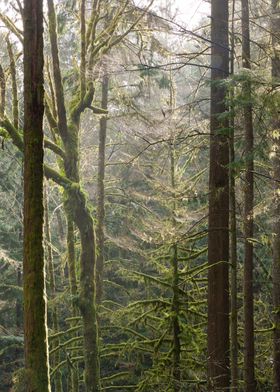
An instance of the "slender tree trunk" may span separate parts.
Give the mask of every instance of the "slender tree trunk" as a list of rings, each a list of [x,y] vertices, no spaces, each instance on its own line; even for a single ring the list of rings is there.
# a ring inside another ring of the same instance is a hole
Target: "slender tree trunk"
[[[208,276],[208,390],[213,391],[230,389],[229,354],[229,272],[229,175],[228,171],[229,157],[229,146],[227,132],[229,125],[228,118],[222,120],[221,115],[227,112],[227,107],[225,102],[226,94],[226,88],[219,82],[228,77],[229,69],[228,24],[228,2],[223,0],[213,0],[211,12],[211,38],[212,42],[211,63],[211,76],[212,82],[211,86],[210,159],[209,192],[209,223],[208,246],[208,261],[209,265]]]
[[[237,297],[237,234],[236,211],[235,180],[235,172],[234,168],[235,158],[235,129],[234,96],[234,90],[232,87],[230,99],[231,103],[230,129],[231,127],[230,148],[230,222],[230,250],[231,272],[231,312],[230,325],[231,347],[231,391],[238,391],[238,320]],[[233,0],[232,5],[231,49],[230,70],[231,75],[234,75],[234,60],[235,42],[234,44],[235,36],[234,22],[235,12],[235,0]]]
[[[24,0],[24,159],[24,268],[23,272],[24,282],[24,328],[25,350],[26,392],[50,392],[47,338],[44,266],[43,231],[43,219],[44,215],[43,198],[43,114],[44,110],[43,101],[44,92],[43,87],[43,5],[41,0]]]
[[[272,273],[273,287],[274,326],[275,325],[273,340],[274,350],[274,376],[273,391],[276,392],[280,391],[280,206],[279,185],[275,181],[274,204],[274,215],[275,219],[274,226],[273,257],[273,269]],[[280,74],[280,56],[278,48],[280,41],[279,35],[280,33],[280,21],[279,17],[280,9],[280,4],[278,0],[272,0],[272,18],[271,22],[273,55],[272,58],[272,79],[273,85],[279,86]],[[275,179],[280,180],[280,138],[276,136],[273,138],[274,150],[275,155],[273,160],[274,176]],[[279,119],[279,115],[277,112],[273,124],[273,129],[279,130],[280,124]]]
[[[181,333],[179,321],[180,304],[179,287],[178,257],[178,247],[176,241],[172,247],[173,256],[172,254],[172,288],[173,292],[172,305],[172,311],[173,347],[173,366],[172,370],[173,382],[173,392],[181,392],[181,348],[180,333]],[[176,230],[176,221],[175,217],[177,205],[175,187],[176,189],[175,172],[175,138],[173,138],[173,143],[170,148],[171,158],[171,184],[173,191],[173,203],[172,212],[173,226]]]
[[[100,121],[99,140],[98,163],[97,197],[97,224],[96,228],[97,248],[98,252],[96,262],[96,300],[97,304],[101,303],[103,288],[103,280],[104,258],[104,231],[105,209],[105,193],[104,189],[105,167],[106,136],[107,130],[107,117],[103,115]],[[102,84],[102,108],[107,110],[108,104],[108,98],[109,82],[108,75],[104,73]]]
[[[253,225],[254,187],[254,181],[253,172],[254,168],[253,157],[253,144],[254,140],[253,129],[252,106],[251,101],[251,83],[249,79],[244,82],[243,89],[243,93],[245,101],[244,112],[245,149],[245,157],[246,161],[245,178],[244,219],[245,255],[244,262],[244,370],[245,392],[251,392],[255,391],[254,358],[254,318],[253,285],[253,245],[250,239],[254,236]],[[242,57],[243,67],[247,69],[251,69],[250,58],[250,37],[249,14],[249,5],[248,0],[242,0]]]
[[[0,63],[0,114],[1,118],[3,116],[5,112],[6,91],[6,87],[5,74],[2,66]]]
[[[58,228],[58,232],[61,245],[62,244],[64,243],[65,237],[63,221],[62,216],[62,214],[59,208],[58,210],[57,208],[56,213]]]
[[[16,326],[18,329],[19,331],[22,327],[22,305],[21,301],[17,299],[16,304]],[[20,265],[17,269],[17,285],[18,287],[22,287],[22,269]]]
[[[10,70],[12,85],[12,101],[13,119],[13,123],[16,129],[17,128],[18,128],[19,119],[18,100],[18,91],[17,84],[16,71],[16,67],[12,46],[7,36],[6,40],[7,44],[7,48],[10,61]]]
[[[48,195],[47,184],[45,184],[44,191],[44,200],[45,218],[44,223],[45,231],[45,249],[47,266],[48,266],[47,270],[49,273],[49,281],[50,297],[53,301],[56,295],[56,287],[54,266],[51,240],[51,236],[49,218],[49,210]],[[52,316],[52,326],[54,333],[60,332],[59,331],[58,314],[57,307],[54,303],[53,305]],[[55,388],[55,392],[61,392],[63,389],[62,384],[61,373],[59,369],[55,374],[54,384]],[[51,362],[51,366],[54,367],[60,363],[60,352],[58,349],[54,354]],[[52,341],[52,348],[59,346],[60,342],[60,338],[58,337]]]

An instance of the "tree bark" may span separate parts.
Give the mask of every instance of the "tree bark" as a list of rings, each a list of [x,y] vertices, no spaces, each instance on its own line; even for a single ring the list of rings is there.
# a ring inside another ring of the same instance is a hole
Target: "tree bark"
[[[237,269],[238,265],[237,252],[237,233],[236,210],[235,178],[235,172],[234,168],[235,158],[235,124],[234,101],[234,88],[231,86],[230,99],[230,109],[231,113],[230,118],[230,126],[231,130],[230,143],[230,251],[231,273],[230,279],[231,293],[231,309],[230,326],[231,348],[231,391],[238,391],[238,319],[237,296],[238,293],[237,288]],[[234,70],[235,34],[234,24],[235,10],[235,0],[232,1],[231,41],[230,45],[231,47],[230,70],[231,75],[234,76]]]
[[[49,217],[49,206],[48,195],[47,182],[44,188],[44,217],[45,215],[44,223],[45,245],[46,260],[46,264],[47,275],[49,279],[50,298],[54,301],[56,294],[56,285],[54,265],[53,258],[53,254],[51,240],[51,235]],[[51,315],[52,328],[55,334],[59,332],[58,311],[55,303],[53,303],[53,309]],[[55,374],[54,379],[55,392],[63,392],[61,373],[59,369]],[[54,367],[60,363],[60,353],[58,349],[54,354],[50,361],[51,366]],[[60,338],[58,337],[52,341],[51,349],[55,347],[60,345]]]
[[[100,120],[99,139],[98,162],[98,169],[97,192],[97,224],[96,228],[97,248],[98,252],[96,262],[96,301],[99,305],[101,302],[103,291],[103,280],[104,258],[104,231],[105,209],[105,193],[104,189],[105,167],[106,136],[107,130],[107,117],[103,115]],[[108,98],[109,82],[108,75],[104,74],[102,84],[102,103],[101,107],[106,110],[108,106]]]
[[[280,391],[280,204],[279,185],[275,181],[274,200],[274,216],[275,218],[273,232],[274,232],[273,249],[273,261],[272,272],[273,290],[274,330],[273,340],[274,352],[273,356],[274,374],[273,391],[276,392]],[[272,80],[273,86],[279,86],[280,74],[280,54],[278,49],[280,42],[279,36],[280,32],[280,18],[279,20],[280,6],[279,1],[275,0],[272,0],[272,17],[271,22],[273,55],[272,58]],[[274,152],[273,165],[274,174],[273,176],[276,180],[280,180],[280,140],[279,136],[273,137],[273,148]],[[279,118],[279,113],[275,113],[275,117],[273,123],[273,129],[279,130],[280,125]]]
[[[243,94],[245,102],[244,109],[245,152],[246,166],[245,170],[244,205],[244,235],[245,239],[244,276],[244,356],[244,370],[245,392],[254,392],[256,387],[255,381],[254,366],[254,312],[253,289],[253,245],[250,239],[253,238],[254,232],[253,212],[254,202],[254,179],[253,172],[254,168],[253,153],[254,144],[253,125],[251,95],[251,85],[250,76],[244,81],[243,88]],[[250,55],[250,36],[249,13],[249,5],[248,0],[242,0],[242,62],[245,69],[251,70]]]
[[[220,116],[226,113],[228,109],[225,102],[227,92],[225,87],[221,84],[222,80],[228,77],[229,71],[228,18],[228,1],[220,0],[213,0],[211,10],[211,39],[212,43],[211,60],[211,106],[210,135],[210,164],[209,185],[208,260],[209,267],[208,274],[208,391],[226,390],[230,388],[229,355],[229,264],[229,175],[228,171],[229,157],[228,129],[229,125],[228,116]]]
[[[69,272],[69,278],[70,292],[71,294],[73,313],[75,317],[77,314],[76,298],[78,293],[77,281],[76,270],[76,260],[75,243],[74,224],[71,216],[66,212],[67,218],[67,260]]]
[[[0,63],[0,114],[1,118],[3,116],[5,112],[6,94],[6,87],[5,74],[2,66]]]
[[[178,261],[178,247],[175,241],[171,249],[173,254],[171,259],[172,271],[172,287],[173,295],[171,312],[172,310],[172,319],[173,341],[173,364],[172,368],[173,386],[173,392],[181,392],[181,342],[180,335],[181,331],[179,322],[180,308],[179,280]],[[175,159],[175,145],[176,139],[174,136],[173,143],[170,147],[171,169],[171,185],[173,192],[172,220],[173,226],[176,233],[176,211],[177,207],[176,196]]]
[[[43,114],[44,110],[43,101],[44,97],[43,80],[43,5],[41,0],[24,0],[24,159],[24,267],[23,271],[24,285],[24,328],[25,350],[26,392],[50,392],[47,338],[45,289],[43,237],[43,219],[44,215],[43,198]]]

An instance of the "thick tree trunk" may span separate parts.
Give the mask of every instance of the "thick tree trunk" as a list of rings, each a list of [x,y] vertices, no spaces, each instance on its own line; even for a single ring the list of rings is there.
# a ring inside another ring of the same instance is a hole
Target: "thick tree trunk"
[[[211,63],[211,77],[212,81],[211,88],[211,113],[210,160],[209,195],[209,223],[208,246],[208,260],[209,266],[208,277],[208,391],[226,390],[230,388],[229,354],[229,278],[228,273],[229,267],[229,179],[228,166],[229,162],[228,119],[222,119],[220,115],[227,112],[225,87],[219,82],[228,77],[229,69],[228,24],[228,2],[223,0],[212,0],[211,38],[212,42]]]
[[[73,316],[76,317],[79,313],[77,301],[78,289],[77,285],[76,266],[75,238],[74,227],[72,216],[66,211],[67,221],[67,258],[68,270],[69,274],[68,274],[71,297],[71,299]],[[70,392],[78,392],[78,370],[74,367],[70,367],[70,378],[69,382],[70,388]],[[74,322],[73,326],[76,324]]]
[[[274,226],[273,257],[272,279],[273,281],[273,296],[274,318],[274,322],[275,326],[273,339],[274,349],[274,376],[273,391],[276,392],[280,391],[280,207],[279,184],[275,183],[274,204],[274,215],[275,219]],[[273,52],[272,61],[272,78],[273,85],[279,86],[280,74],[280,54],[278,49],[280,42],[279,33],[280,35],[280,21],[279,17],[280,9],[280,4],[278,0],[272,0],[272,18],[271,23]],[[280,179],[280,138],[276,136],[273,140],[275,156],[273,160],[274,178],[279,181]],[[279,129],[280,125],[278,112],[275,116],[275,120],[273,125],[273,129]]]
[[[98,251],[96,263],[96,301],[99,305],[101,302],[103,290],[103,280],[104,258],[104,231],[105,209],[105,193],[104,189],[105,167],[106,134],[107,132],[107,117],[103,116],[100,121],[99,138],[98,165],[97,195],[97,224],[96,228],[97,248]],[[102,86],[102,108],[107,110],[108,104],[108,98],[109,82],[108,75],[105,74],[103,77]]]
[[[253,157],[253,140],[254,142],[251,96],[251,83],[249,79],[244,82],[243,89],[243,93],[245,101],[244,112],[245,149],[245,155],[246,163],[245,176],[244,223],[245,251],[244,266],[244,370],[245,392],[251,392],[255,391],[254,358],[254,313],[253,290],[253,245],[250,239],[253,238],[254,233],[253,228],[254,185],[254,179],[253,172],[254,168]],[[247,69],[251,69],[250,58],[250,37],[249,14],[249,7],[248,0],[242,0],[242,57],[243,67]]]
[[[235,181],[235,174],[233,169],[231,167],[230,174],[230,211],[231,209],[230,218],[230,250],[231,272],[231,329],[230,327],[231,335],[231,391],[238,391],[238,320],[237,297],[237,236],[236,213]],[[234,141],[234,135],[233,133],[230,143],[230,160],[233,165],[235,160]]]
[[[235,158],[235,124],[234,101],[234,89],[232,88],[230,96],[231,107],[230,108],[231,112],[230,121],[231,134],[230,141],[230,251],[231,273],[230,279],[231,293],[231,309],[230,326],[231,348],[231,391],[236,392],[238,389],[238,320],[237,297],[237,268],[238,264],[237,255],[237,233],[236,210],[235,179],[235,172],[234,168]],[[232,7],[231,38],[231,48],[230,71],[231,75],[234,75],[234,63],[235,41],[234,33],[235,33],[234,25],[235,11],[235,0],[233,0]]]
[[[24,283],[24,328],[25,350],[26,386],[26,392],[50,392],[48,359],[45,293],[44,259],[43,238],[43,218],[44,214],[43,199],[43,114],[44,110],[43,101],[44,92],[43,87],[43,5],[41,0],[24,0],[24,159],[24,267],[23,271]]]

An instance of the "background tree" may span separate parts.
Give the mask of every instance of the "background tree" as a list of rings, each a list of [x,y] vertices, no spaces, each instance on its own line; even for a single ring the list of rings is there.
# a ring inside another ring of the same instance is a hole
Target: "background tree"
[[[229,265],[229,177],[228,169],[229,159],[229,146],[228,141],[229,119],[227,113],[226,98],[227,92],[223,80],[228,77],[229,71],[228,19],[229,14],[227,1],[213,0],[211,7],[211,40],[212,44],[211,59],[211,82],[210,137],[210,163],[209,186],[208,261],[209,265],[208,280],[208,366],[209,390],[224,389],[229,388],[230,379],[229,374],[229,279],[228,275]]]
[[[280,320],[279,316],[280,294],[280,231],[279,217],[280,209],[278,190],[278,181],[280,177],[279,144],[279,136],[277,131],[279,123],[277,114],[274,111],[273,126],[273,149],[274,155],[273,160],[274,168],[273,175],[275,183],[275,190],[274,201],[275,205],[274,212],[275,213],[273,250],[273,268],[272,272],[273,286],[274,328],[274,377],[273,390],[275,391],[279,390],[280,386]],[[272,88],[276,90],[279,83],[280,71],[280,60],[279,53],[276,46],[279,44],[279,37],[280,27],[279,18],[276,16],[280,11],[279,3],[273,0],[272,3],[271,27],[272,31],[271,37],[272,41],[272,84],[273,82]],[[275,109],[277,112],[277,105]]]

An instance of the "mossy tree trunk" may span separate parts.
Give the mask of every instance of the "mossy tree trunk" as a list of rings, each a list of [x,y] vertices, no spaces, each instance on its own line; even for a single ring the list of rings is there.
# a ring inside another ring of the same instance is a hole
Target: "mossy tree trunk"
[[[276,392],[280,391],[280,206],[279,183],[275,182],[274,199],[274,222],[273,259],[272,277],[273,283],[273,296],[274,318],[274,334],[273,338],[274,352],[273,358],[274,374],[273,391]],[[272,17],[271,24],[273,49],[272,64],[272,80],[273,86],[278,87],[280,78],[280,58],[279,47],[280,41],[279,37],[280,31],[280,21],[279,17],[280,9],[280,4],[278,0],[272,0]],[[276,181],[280,181],[280,139],[276,132],[276,135],[273,139],[273,147],[274,157],[273,161],[274,177]],[[279,133],[279,107],[277,110],[273,123],[273,130],[277,130]]]
[[[26,392],[50,392],[48,357],[46,314],[45,287],[43,238],[43,220],[44,216],[43,197],[43,114],[44,110],[43,101],[44,97],[43,80],[43,4],[41,0],[24,0],[24,159],[24,266],[23,270],[24,290],[24,330],[25,352],[26,386]]]
[[[106,137],[107,129],[107,117],[103,116],[100,120],[99,137],[98,164],[97,196],[97,225],[96,229],[97,245],[98,255],[97,253],[96,268],[96,296],[97,304],[100,304],[101,302],[103,290],[103,280],[104,258],[104,231],[105,209],[105,192],[104,188],[105,170]],[[102,82],[102,108],[107,110],[108,104],[108,98],[109,82],[108,75],[104,74]]]
[[[109,50],[121,42],[134,28],[146,14],[153,1],[142,11],[138,10],[137,18],[123,33],[119,34],[118,27],[124,20],[125,10],[130,9],[130,2],[125,2],[120,8],[112,9],[113,17],[109,19],[108,25],[104,26],[104,20],[101,16],[101,2],[93,0],[90,14],[86,12],[86,0],[79,1],[80,17],[80,62],[79,87],[75,91],[72,101],[66,108],[59,58],[56,25],[56,14],[53,0],[47,0],[48,8],[49,31],[54,84],[49,76],[51,96],[46,98],[45,104],[46,114],[52,133],[53,141],[45,139],[45,146],[58,156],[58,167],[63,170],[63,174],[48,165],[44,165],[46,179],[51,179],[64,188],[66,198],[65,203],[67,211],[74,223],[78,227],[81,241],[81,257],[80,261],[81,269],[80,290],[78,289],[79,304],[82,316],[84,328],[86,391],[100,391],[99,359],[98,346],[98,334],[96,321],[95,296],[95,238],[91,213],[84,193],[81,188],[81,182],[79,176],[79,140],[80,122],[82,114],[88,109],[97,114],[107,114],[104,109],[93,106],[94,88],[93,82],[94,72],[94,67]],[[15,145],[21,152],[24,148],[23,143],[19,129],[11,123],[7,117],[0,118],[0,125],[5,129]],[[103,28],[102,35],[97,35],[99,28]],[[34,40],[30,39],[30,45],[34,44]],[[33,15],[36,11],[36,6],[33,10]],[[37,36],[33,33],[33,38]]]
[[[229,275],[229,175],[228,171],[229,157],[229,147],[227,131],[229,126],[228,119],[224,115],[227,111],[226,99],[227,91],[222,81],[229,75],[228,10],[228,1],[220,0],[213,0],[211,4],[211,39],[212,43],[211,56],[211,87],[210,154],[209,193],[208,244],[208,329],[207,333],[208,339],[208,391],[228,390],[230,386],[229,355]]]
[[[80,92],[73,100],[67,118],[67,111],[65,105],[63,88],[59,60],[56,27],[56,18],[53,0],[48,0],[49,20],[49,28],[53,66],[54,86],[58,120],[58,128],[64,147],[65,153],[63,163],[66,176],[73,184],[72,186],[65,188],[65,204],[69,221],[73,220],[78,227],[81,241],[80,273],[79,307],[81,312],[83,323],[85,364],[85,384],[87,392],[95,392],[100,391],[100,378],[98,336],[95,302],[95,270],[96,260],[95,237],[93,221],[87,202],[85,195],[81,189],[79,171],[79,136],[81,116],[86,109],[90,107],[93,99],[94,90],[92,81],[86,83],[85,66],[85,2],[81,1],[80,8],[81,42]]]
[[[173,341],[173,364],[172,368],[173,388],[174,392],[181,392],[181,342],[180,335],[181,331],[179,322],[180,308],[179,282],[178,259],[178,246],[175,240],[172,249],[172,257],[171,261],[172,267],[172,288],[173,294],[171,312],[172,310],[172,319]],[[173,226],[176,233],[176,211],[177,207],[176,190],[176,177],[175,160],[176,148],[175,144],[177,139],[173,137],[173,142],[170,147],[171,163],[171,185],[173,192],[172,220]]]
[[[75,240],[74,225],[72,218],[68,212],[67,215],[67,258],[69,278],[69,282],[71,297],[73,315],[77,317],[77,311],[76,300],[78,291],[77,287],[76,264]]]
[[[58,311],[55,303],[56,291],[56,283],[54,265],[51,236],[49,217],[49,207],[47,182],[44,188],[44,218],[45,216],[44,223],[45,247],[46,259],[46,265],[47,275],[49,282],[49,288],[50,292],[49,296],[54,304],[52,304],[53,308],[51,314],[51,322],[52,328],[55,333],[59,332]],[[55,392],[59,392],[63,391],[61,373],[59,369],[55,374],[54,380]],[[60,363],[60,353],[58,349],[54,354],[52,358],[50,358],[50,363],[53,368]],[[51,347],[59,346],[60,342],[60,338],[58,338],[53,340]]]

